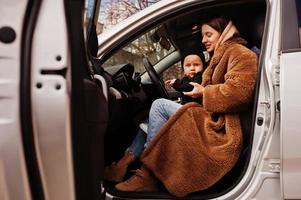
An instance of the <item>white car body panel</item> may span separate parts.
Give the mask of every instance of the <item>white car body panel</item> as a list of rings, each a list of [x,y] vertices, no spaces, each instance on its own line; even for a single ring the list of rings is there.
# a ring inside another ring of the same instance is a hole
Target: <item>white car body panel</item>
[[[21,134],[20,113],[19,114],[20,108],[19,104],[20,98],[20,54],[23,19],[28,1],[14,0],[1,0],[0,13],[1,13],[0,22],[0,27],[7,26],[13,28],[16,34],[15,40],[11,43],[7,44],[0,42],[0,199],[22,199],[27,200],[31,199],[31,196],[26,168]]]
[[[65,18],[64,5],[64,1],[52,0],[42,1],[33,41],[32,68],[32,83],[31,87],[32,95],[32,107],[33,119],[35,142],[44,193],[46,199],[74,199],[74,192],[72,162],[70,108],[70,92],[68,89],[67,80],[62,75],[54,73],[70,66],[68,58],[68,42]]]
[[[301,52],[295,52],[291,53],[283,53],[281,56],[280,66],[281,66],[280,76],[281,98],[281,145],[281,172],[283,195],[284,199],[296,199],[300,198],[301,194],[300,185],[301,187],[301,134],[300,127],[295,125],[300,125],[301,113],[301,95],[301,80],[299,76],[301,70],[300,66],[301,60]]]

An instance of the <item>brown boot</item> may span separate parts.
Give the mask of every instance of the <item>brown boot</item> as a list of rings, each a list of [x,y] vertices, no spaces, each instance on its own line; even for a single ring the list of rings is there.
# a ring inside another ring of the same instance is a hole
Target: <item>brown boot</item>
[[[110,166],[105,167],[104,174],[104,179],[109,181],[116,182],[121,182],[126,174],[127,168],[135,159],[135,155],[130,152],[126,152],[124,156],[116,163],[117,162],[113,162]]]
[[[132,177],[127,180],[116,185],[115,188],[120,191],[133,192],[153,192],[158,191],[158,185],[157,180],[146,168],[142,166],[141,169],[136,170],[136,172]]]

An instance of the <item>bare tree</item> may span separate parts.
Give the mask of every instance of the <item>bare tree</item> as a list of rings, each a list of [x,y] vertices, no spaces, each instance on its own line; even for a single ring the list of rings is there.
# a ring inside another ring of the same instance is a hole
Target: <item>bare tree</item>
[[[103,25],[104,30],[110,27],[115,25],[121,21],[140,11],[153,4],[161,0],[110,0],[105,4],[106,10],[101,10],[100,14],[101,16],[100,20]],[[141,63],[141,57],[147,57],[151,60],[158,60],[159,57],[163,57],[160,54],[164,53],[162,48],[159,43],[152,42],[151,37],[152,31],[149,31],[122,49],[119,53],[121,55],[115,56],[110,64],[116,64],[123,59],[125,60],[132,59],[131,63],[135,62],[134,59],[140,59]],[[115,58],[118,57],[118,59]]]
[[[155,3],[161,0],[108,0],[110,1],[106,1],[105,6],[104,5],[105,10],[101,10],[100,15],[100,19],[102,24],[104,24],[104,29],[111,27],[112,25],[116,25],[119,22],[138,12]]]

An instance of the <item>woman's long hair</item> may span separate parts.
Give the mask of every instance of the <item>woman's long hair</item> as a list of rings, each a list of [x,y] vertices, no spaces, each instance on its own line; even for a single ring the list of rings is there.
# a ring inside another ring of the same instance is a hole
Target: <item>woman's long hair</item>
[[[201,24],[206,24],[213,28],[220,33],[222,33],[228,24],[230,20],[225,17],[221,16],[217,17],[216,17],[208,19],[206,22],[206,20]]]

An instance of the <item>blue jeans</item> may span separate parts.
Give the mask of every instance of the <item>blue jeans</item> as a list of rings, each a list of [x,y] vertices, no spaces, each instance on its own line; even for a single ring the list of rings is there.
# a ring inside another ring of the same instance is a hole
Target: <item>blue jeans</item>
[[[129,151],[134,154],[135,157],[139,157],[142,153],[144,149],[150,142],[155,136],[163,125],[166,123],[170,116],[178,110],[182,105],[174,102],[170,100],[161,98],[162,99],[158,99],[153,102],[149,113],[149,118],[145,121],[148,121],[148,124],[147,135],[143,130],[139,129],[131,145],[128,149],[127,151]]]

